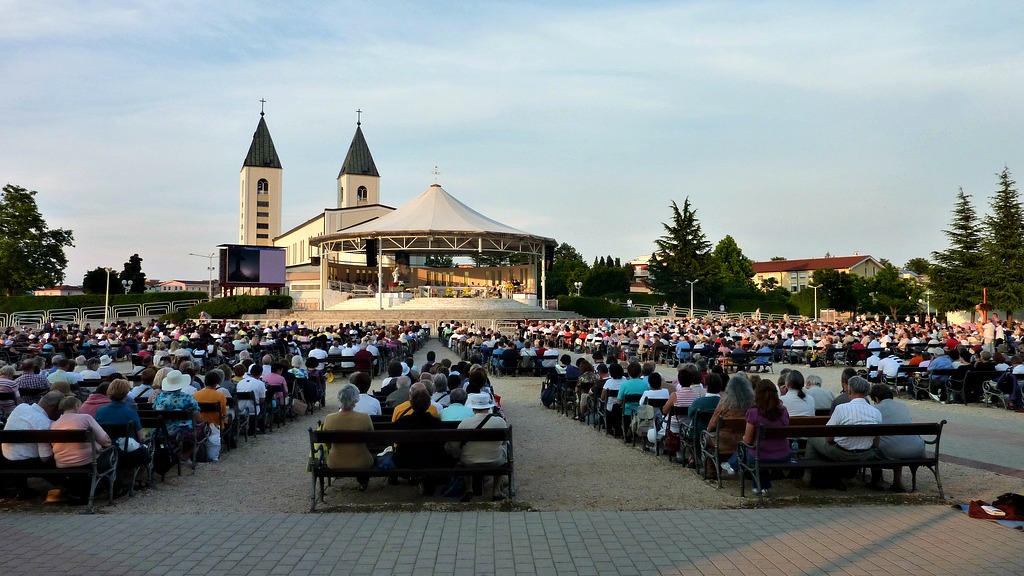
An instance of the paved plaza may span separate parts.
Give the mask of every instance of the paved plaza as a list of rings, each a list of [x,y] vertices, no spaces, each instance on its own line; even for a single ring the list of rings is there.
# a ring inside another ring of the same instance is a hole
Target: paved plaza
[[[340,514],[141,515],[137,516],[6,514],[0,519],[0,542],[4,576],[64,574],[182,576],[186,575],[387,574],[522,575],[809,574],[1020,574],[1019,556],[1024,546],[1024,533],[988,521],[971,519],[945,505],[922,506],[760,510],[641,512],[507,512]]]

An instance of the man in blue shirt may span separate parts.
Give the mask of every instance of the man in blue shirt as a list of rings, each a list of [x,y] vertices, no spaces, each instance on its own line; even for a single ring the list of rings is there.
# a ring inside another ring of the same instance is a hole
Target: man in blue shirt
[[[934,375],[935,371],[946,371],[954,369],[953,362],[954,357],[958,357],[957,350],[948,350],[945,355],[938,356],[930,362],[928,366],[929,376],[929,395],[935,402],[941,402],[944,398],[946,391],[946,384],[949,379],[949,374]]]

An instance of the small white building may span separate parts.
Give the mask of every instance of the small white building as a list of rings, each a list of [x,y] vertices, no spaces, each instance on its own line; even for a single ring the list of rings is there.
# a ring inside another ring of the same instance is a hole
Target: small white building
[[[156,285],[155,291],[162,292],[187,291],[192,291],[207,292],[209,287],[209,280],[168,280],[160,282]],[[219,288],[218,280],[214,279],[212,283],[214,295],[218,294]]]
[[[35,290],[32,292],[37,296],[63,296],[80,295],[84,294],[81,286],[64,285],[54,286],[54,287]]]

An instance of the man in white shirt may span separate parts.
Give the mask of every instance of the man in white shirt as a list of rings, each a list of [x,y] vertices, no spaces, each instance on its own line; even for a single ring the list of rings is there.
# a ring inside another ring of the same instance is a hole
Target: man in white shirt
[[[4,430],[31,430],[36,431],[49,430],[52,422],[58,418],[58,405],[64,397],[62,393],[57,391],[50,391],[42,396],[36,404],[24,403],[17,405],[7,420]],[[2,444],[3,466],[11,468],[51,468],[55,466],[52,447],[48,442],[38,444]],[[28,487],[26,477],[16,477],[14,481],[18,499],[29,499],[37,494]]]
[[[371,379],[369,374],[362,372],[354,372],[348,380],[360,390],[360,397],[354,408],[355,411],[365,413],[372,416],[382,414],[380,402],[376,398],[369,394],[369,390],[371,385]]]
[[[253,392],[257,401],[255,407],[252,400],[239,400],[237,404],[239,414],[260,415],[260,402],[266,397],[266,384],[259,378],[262,374],[262,367],[254,363],[250,368],[248,374],[236,385],[236,397],[238,392]]]
[[[805,455],[808,459],[818,459],[830,461],[856,462],[874,457],[879,438],[870,436],[856,436],[854,437],[836,437],[832,438],[816,437],[808,439]],[[878,409],[870,405],[866,400],[871,384],[863,377],[855,376],[850,378],[848,383],[850,401],[836,406],[827,425],[834,426],[882,424],[882,416]],[[805,469],[803,478],[795,483],[797,488],[805,490],[810,487],[811,477],[811,469]],[[835,488],[845,492],[845,485],[840,479]]]
[[[324,361],[328,356],[328,354],[324,347],[322,340],[317,340],[313,349],[308,353],[308,357],[316,359],[320,361],[318,365],[317,369],[321,371],[325,369],[326,365]]]
[[[339,352],[342,357],[354,358],[356,351],[356,349],[350,341],[346,341],[346,342]],[[355,368],[355,364],[354,361],[343,361],[340,366],[342,368]]]
[[[805,379],[804,392],[814,400],[816,410],[830,410],[834,397],[833,393],[829,390],[825,389],[821,387],[822,381],[821,377],[815,374],[808,374]]]

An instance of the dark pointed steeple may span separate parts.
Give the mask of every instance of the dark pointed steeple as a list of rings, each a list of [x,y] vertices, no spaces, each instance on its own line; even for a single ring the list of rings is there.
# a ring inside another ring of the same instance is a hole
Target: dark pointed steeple
[[[253,138],[252,142],[242,166],[248,166],[274,168],[282,169],[282,165],[276,151],[267,125],[261,110],[261,117]]]
[[[363,175],[376,177],[380,177],[365,139],[361,130],[361,122],[357,122],[357,128],[349,149],[338,177],[346,174],[355,175]]]

